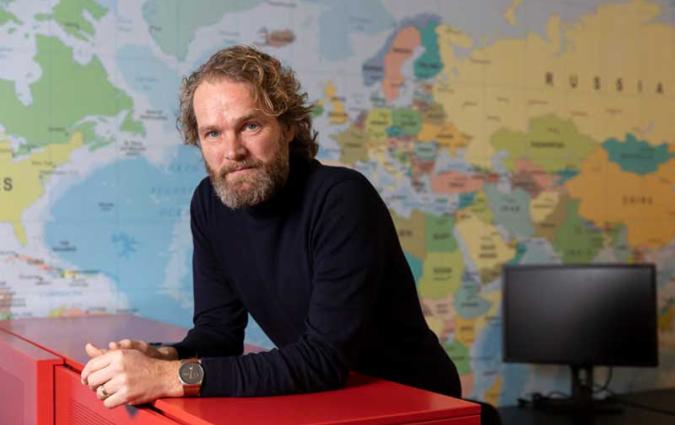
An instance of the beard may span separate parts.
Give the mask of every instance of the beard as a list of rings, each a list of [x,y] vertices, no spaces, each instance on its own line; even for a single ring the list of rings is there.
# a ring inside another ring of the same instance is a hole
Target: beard
[[[222,202],[231,209],[237,209],[255,206],[271,198],[286,182],[289,172],[289,150],[281,148],[268,163],[254,159],[249,159],[224,166],[217,172],[204,162],[215,192]],[[247,169],[242,175],[231,175],[232,172]]]

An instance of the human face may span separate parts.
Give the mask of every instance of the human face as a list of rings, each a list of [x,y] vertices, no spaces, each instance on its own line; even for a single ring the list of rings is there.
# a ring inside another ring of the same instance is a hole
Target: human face
[[[193,104],[197,124],[201,150],[205,164],[215,190],[223,203],[233,209],[252,206],[269,199],[287,180],[289,167],[289,144],[293,137],[293,132],[283,127],[275,117],[265,114],[254,101],[250,86],[246,83],[221,78],[203,82],[195,89]]]

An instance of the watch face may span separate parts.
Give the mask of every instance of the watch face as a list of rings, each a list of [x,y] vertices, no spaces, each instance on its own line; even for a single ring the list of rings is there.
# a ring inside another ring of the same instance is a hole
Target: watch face
[[[204,374],[201,364],[194,362],[191,362],[182,364],[179,370],[179,375],[184,384],[190,385],[199,384],[202,382]]]

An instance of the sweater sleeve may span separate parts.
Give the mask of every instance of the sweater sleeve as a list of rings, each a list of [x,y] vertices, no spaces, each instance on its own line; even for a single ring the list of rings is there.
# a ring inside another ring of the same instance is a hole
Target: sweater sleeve
[[[202,389],[203,396],[260,396],[319,391],[344,386],[349,371],[353,366],[367,331],[372,328],[372,310],[385,265],[386,251],[384,244],[389,243],[393,225],[384,204],[375,190],[365,179],[356,177],[337,184],[327,191],[324,199],[313,199],[317,206],[311,224],[310,240],[313,269],[313,288],[303,334],[298,341],[267,352],[236,356],[203,358],[205,377]]]
[[[240,355],[243,351],[244,332],[247,322],[248,315],[236,293],[227,282],[214,254],[206,232],[205,219],[205,208],[197,190],[193,199],[190,210],[191,216],[191,227],[193,239],[193,255],[194,325],[182,342],[172,345],[178,352],[179,358],[213,356]]]

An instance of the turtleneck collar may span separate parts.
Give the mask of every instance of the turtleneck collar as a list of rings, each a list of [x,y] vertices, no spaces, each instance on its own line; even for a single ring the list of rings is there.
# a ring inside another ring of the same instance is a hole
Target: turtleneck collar
[[[267,200],[261,203],[243,210],[247,214],[254,218],[264,219],[282,215],[285,210],[292,207],[294,203],[294,199],[300,192],[297,188],[304,182],[312,164],[316,160],[308,160],[291,153],[289,160],[289,175],[284,185]]]

